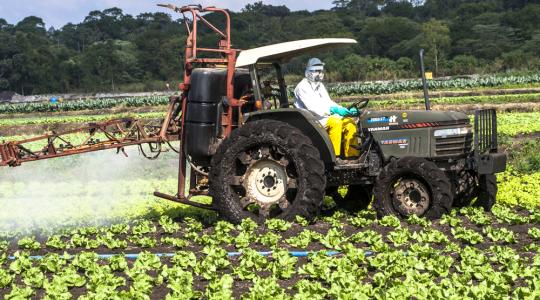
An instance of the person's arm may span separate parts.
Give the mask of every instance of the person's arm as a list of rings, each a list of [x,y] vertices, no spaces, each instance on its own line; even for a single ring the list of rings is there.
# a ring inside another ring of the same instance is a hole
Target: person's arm
[[[337,114],[343,117],[355,115],[359,114],[358,113],[358,112],[355,108],[351,109],[348,109],[338,104],[330,98],[329,94],[326,89],[323,84],[323,86],[321,86],[321,92],[328,106],[330,106],[330,110],[331,114]]]

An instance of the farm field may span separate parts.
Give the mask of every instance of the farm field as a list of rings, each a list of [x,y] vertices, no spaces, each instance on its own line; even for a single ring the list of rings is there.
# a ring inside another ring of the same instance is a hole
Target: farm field
[[[428,80],[429,89],[440,95],[460,94],[467,90],[476,97],[448,97],[442,96],[436,98],[435,103],[448,104],[488,103],[493,104],[515,102],[538,102],[540,82],[540,73],[524,76],[483,76],[475,78],[457,78],[446,80]],[[154,96],[139,97],[90,99],[66,101],[54,104],[42,102],[19,103],[0,105],[0,115],[9,114],[91,110],[103,110],[118,107],[126,107],[130,108],[148,106],[162,106],[168,104],[168,96]],[[332,97],[340,101],[341,98],[362,95],[376,99],[381,98],[390,102],[376,102],[381,106],[397,104],[403,105],[412,104],[419,101],[413,97],[402,99],[405,95],[422,90],[421,81],[412,79],[383,82],[353,82],[329,84],[328,90]],[[289,97],[293,98],[294,85],[290,85],[289,90]],[[399,99],[399,104],[390,100]]]
[[[2,244],[2,268],[0,272],[0,284],[9,298],[43,297],[68,298],[80,296],[84,299],[107,298],[170,298],[195,299],[206,297],[212,299],[229,299],[233,297],[249,299],[276,299],[373,298],[422,298],[443,299],[449,297],[483,299],[502,299],[508,296],[533,299],[538,297],[540,266],[539,240],[540,211],[536,209],[518,209],[497,205],[490,214],[476,208],[457,209],[439,221],[432,222],[417,217],[400,222],[395,216],[376,220],[370,210],[353,216],[338,212],[323,217],[313,225],[300,218],[295,222],[272,220],[261,226],[247,219],[237,226],[221,221],[205,224],[188,216],[179,223],[165,215],[155,219],[101,227],[84,227],[65,231],[46,237],[29,237]]]
[[[501,148],[509,154],[509,166],[506,172],[498,174],[498,202],[490,213],[474,207],[455,209],[441,220],[431,221],[415,217],[402,221],[390,216],[377,220],[372,209],[352,214],[337,209],[330,197],[326,198],[323,212],[314,224],[299,218],[293,222],[272,220],[260,225],[247,220],[237,226],[221,220],[215,213],[160,200],[151,194],[156,191],[172,194],[176,193],[178,161],[174,152],[166,152],[155,161],[148,161],[140,156],[136,147],[126,148],[128,157],[108,151],[24,164],[20,167],[0,169],[0,271],[0,295],[7,299],[43,298],[60,299],[150,299],[168,297],[172,299],[269,299],[392,299],[396,298],[469,299],[536,299],[540,297],[540,132],[539,92],[508,94],[501,88],[498,94],[433,97],[432,106],[465,105],[497,107]],[[151,120],[162,118],[167,99],[156,97],[153,101],[126,99],[90,103],[88,107],[49,111],[48,103],[9,112],[0,104],[0,132],[8,127],[10,135],[0,135],[0,141],[23,139],[52,128],[131,116]],[[422,106],[421,100],[399,94],[386,94],[390,97],[370,101],[370,109],[408,109]],[[540,81],[522,78],[493,85],[532,87]],[[527,104],[525,109],[498,109],[509,103],[518,105]],[[463,81],[454,91],[462,92],[472,83]],[[368,93],[357,87],[353,92],[341,92],[350,96]],[[153,110],[133,113],[124,111],[146,106]],[[81,141],[83,136],[75,134],[68,138],[73,142]],[[209,204],[209,197],[197,197],[195,201]],[[40,149],[44,144],[32,143],[31,149]],[[394,87],[390,91],[397,93],[408,90]],[[445,83],[439,90],[451,88]]]

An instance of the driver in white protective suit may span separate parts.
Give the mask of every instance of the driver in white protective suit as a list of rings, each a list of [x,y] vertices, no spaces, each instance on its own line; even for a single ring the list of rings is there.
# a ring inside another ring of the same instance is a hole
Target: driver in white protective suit
[[[353,147],[358,145],[356,134],[357,129],[354,120],[349,117],[359,114],[356,108],[348,109],[335,103],[330,97],[322,81],[324,77],[324,64],[319,58],[311,58],[308,62],[305,73],[305,77],[296,87],[294,91],[295,95],[295,99],[294,106],[301,109],[306,109],[314,114],[325,128],[333,145],[336,157],[340,157],[345,158],[358,156],[360,151]]]

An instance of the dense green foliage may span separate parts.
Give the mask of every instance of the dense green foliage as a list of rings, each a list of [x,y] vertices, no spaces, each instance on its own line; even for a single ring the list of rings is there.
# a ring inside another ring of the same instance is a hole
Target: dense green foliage
[[[510,70],[538,70],[540,42],[539,21],[540,5],[535,1],[485,0],[480,1],[452,0],[400,1],[392,0],[335,0],[333,10],[305,11],[290,11],[287,7],[267,5],[260,2],[248,5],[240,12],[232,12],[233,42],[235,47],[243,49],[296,39],[327,37],[352,37],[360,42],[356,46],[321,54],[327,65],[329,79],[333,81],[351,81],[371,79],[391,79],[417,76],[417,52],[420,47],[426,48],[427,68],[439,75],[504,72]],[[10,90],[23,94],[78,91],[103,91],[164,89],[166,82],[179,82],[182,71],[182,50],[186,34],[177,14],[172,16],[162,12],[146,13],[135,16],[125,14],[118,7],[101,11],[93,11],[80,23],[67,25],[58,29],[47,29],[39,17],[28,17],[13,26],[0,18],[0,90]],[[304,59],[291,62],[286,71],[290,74],[302,75]],[[202,29],[200,43],[204,46],[213,46],[214,40],[207,29]],[[208,19],[220,22],[216,16],[207,15]]]
[[[500,136],[501,135],[515,136],[521,134],[525,134],[536,133],[540,132],[540,122],[538,122],[540,116],[540,112],[532,112],[530,113],[516,113],[498,114],[497,117],[498,132]]]
[[[536,138],[532,139],[524,139],[520,141],[516,141],[511,144],[508,150],[508,155],[512,162],[514,169],[520,172],[526,172],[524,173],[535,172],[540,170],[540,151],[538,151],[540,148],[540,138]],[[539,197],[540,200],[540,194]]]

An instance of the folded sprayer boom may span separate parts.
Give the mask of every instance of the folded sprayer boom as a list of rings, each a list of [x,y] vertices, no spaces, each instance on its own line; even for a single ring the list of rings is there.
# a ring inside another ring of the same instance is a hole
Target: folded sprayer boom
[[[0,166],[18,166],[26,162],[66,156],[110,149],[117,149],[122,152],[125,146],[139,145],[142,149],[142,144],[148,144],[152,156],[148,156],[142,151],[147,158],[155,158],[162,150],[162,144],[178,140],[179,129],[175,119],[178,115],[177,110],[179,103],[178,97],[171,97],[166,116],[162,123],[155,125],[131,118],[124,118],[102,122],[90,123],[83,127],[62,132],[55,132],[23,140],[0,143]],[[36,150],[32,143],[41,143],[44,147]],[[77,133],[77,142],[70,138]]]

